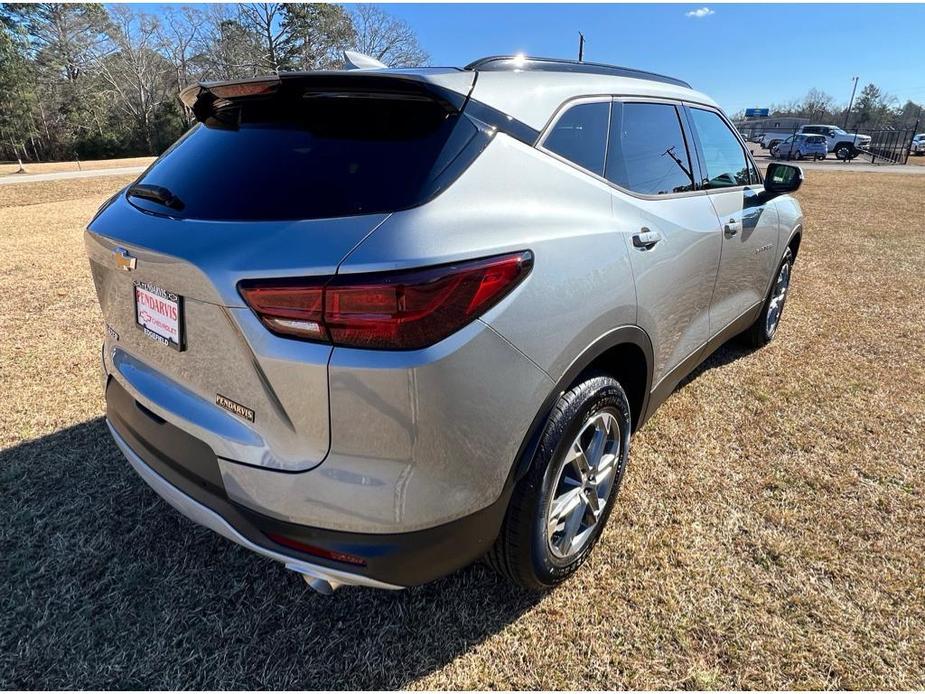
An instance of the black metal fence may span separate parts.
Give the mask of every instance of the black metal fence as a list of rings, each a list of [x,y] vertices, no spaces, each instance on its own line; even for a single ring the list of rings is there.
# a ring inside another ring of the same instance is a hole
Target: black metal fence
[[[856,160],[872,164],[906,164],[910,155],[910,149],[913,138],[918,131],[919,122],[911,129],[856,129],[849,131],[845,139],[850,147],[840,147],[828,152],[827,157],[848,160]],[[799,134],[804,125],[791,118],[784,128],[780,124],[740,122],[737,126],[744,138],[748,141],[758,143],[767,150],[772,158],[792,159],[799,158],[799,154],[786,145],[778,149],[778,145]]]

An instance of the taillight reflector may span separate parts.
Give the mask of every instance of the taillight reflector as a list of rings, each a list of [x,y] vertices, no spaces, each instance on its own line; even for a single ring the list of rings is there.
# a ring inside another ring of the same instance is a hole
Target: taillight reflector
[[[526,277],[532,266],[533,257],[530,251],[515,253],[453,264],[408,271],[346,275],[298,280],[245,281],[238,285],[242,296],[269,329],[275,333],[344,346],[378,349],[418,349],[440,341],[484,313],[495,305]]]
[[[266,533],[269,538],[274,542],[282,546],[302,552],[310,555],[360,566],[365,566],[367,562],[361,557],[335,550],[331,550],[303,543],[297,540],[275,533]]]

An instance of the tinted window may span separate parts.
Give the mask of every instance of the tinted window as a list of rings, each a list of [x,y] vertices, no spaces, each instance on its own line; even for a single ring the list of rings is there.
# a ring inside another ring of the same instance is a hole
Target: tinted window
[[[676,108],[672,104],[632,103],[614,102],[607,161],[606,177],[614,183],[629,190],[643,194],[658,195],[689,191],[693,189],[693,176],[687,147]]]
[[[285,100],[271,100],[233,108],[197,126],[164,155],[140,182],[165,187],[184,204],[178,216],[201,219],[238,220],[309,219],[391,211],[419,204],[446,184],[449,161],[456,167],[470,144],[478,141],[478,129],[466,116],[451,115],[432,99],[405,99],[386,96],[359,98],[347,96],[305,98],[299,94]],[[131,203],[153,212],[166,212],[157,203],[131,196]]]
[[[569,160],[582,167],[599,175],[603,174],[610,105],[609,101],[579,104],[568,109],[558,120],[543,143],[545,148]]]
[[[749,168],[743,148],[728,126],[716,113],[695,108],[690,110],[697,130],[704,159],[703,163],[706,170],[704,185],[709,188],[718,188],[750,184]]]

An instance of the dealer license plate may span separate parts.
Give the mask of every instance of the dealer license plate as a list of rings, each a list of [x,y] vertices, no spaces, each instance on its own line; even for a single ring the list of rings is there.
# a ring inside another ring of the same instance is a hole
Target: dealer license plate
[[[147,337],[178,350],[182,350],[184,346],[183,297],[144,281],[134,281],[136,323]]]

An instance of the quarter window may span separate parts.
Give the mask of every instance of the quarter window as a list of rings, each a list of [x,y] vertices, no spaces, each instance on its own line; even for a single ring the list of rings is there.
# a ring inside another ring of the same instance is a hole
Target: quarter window
[[[695,188],[689,155],[676,107],[670,104],[653,103],[617,102],[613,104],[611,119],[611,131],[608,149],[606,176],[611,182],[633,192],[650,195],[662,195],[689,191]]]
[[[570,108],[562,114],[542,144],[546,149],[559,155],[587,170],[599,175],[603,175],[610,107],[610,101],[578,104]]]
[[[718,188],[748,185],[750,181],[749,165],[743,149],[739,141],[718,114],[693,107],[691,112],[700,142],[706,175],[702,185],[707,188]],[[793,138],[787,138],[788,142]]]

